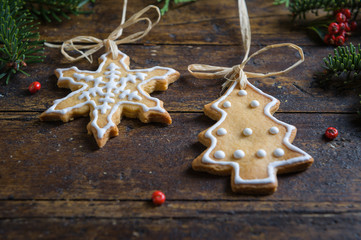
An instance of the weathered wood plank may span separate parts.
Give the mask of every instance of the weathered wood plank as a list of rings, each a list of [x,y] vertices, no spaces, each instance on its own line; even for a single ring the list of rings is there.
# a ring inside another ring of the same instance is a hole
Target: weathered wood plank
[[[137,41],[137,43],[148,44],[182,44],[233,45],[242,43],[239,28],[239,21],[237,3],[229,0],[220,2],[215,0],[209,1],[198,1],[172,10],[165,15],[157,26],[156,25],[145,38]],[[292,21],[289,10],[288,12],[284,6],[274,6],[271,1],[249,1],[248,5],[252,34],[252,44],[257,46],[267,44],[284,42],[285,41],[303,45],[307,45],[322,44],[318,37],[308,35],[306,28],[302,26],[303,21]],[[122,4],[115,4],[110,0],[97,3],[93,9],[94,13],[90,15],[82,15],[75,17],[71,20],[60,23],[48,23],[40,25],[40,30],[41,38],[50,42],[62,42],[76,36],[84,36],[88,35],[104,39],[120,24],[122,8]],[[127,16],[130,16],[147,5],[144,1],[132,1],[128,6],[128,11]],[[144,29],[143,25],[136,25],[136,28],[125,29],[124,36],[136,30],[133,29]],[[358,32],[351,39],[354,43],[360,37]]]
[[[111,219],[76,218],[56,219],[52,218],[40,219],[18,219],[4,220],[0,221],[0,233],[5,240],[12,239],[119,239],[275,239],[279,240],[288,239],[359,239],[361,235],[360,214],[330,214],[322,215],[314,214],[306,215],[293,214],[289,215],[280,213],[278,214],[261,214],[257,215],[253,214],[219,216],[216,218],[198,220],[198,218],[166,218],[144,219],[133,218],[125,219],[109,218]]]
[[[171,10],[164,16],[159,24],[143,39],[136,43],[167,44],[209,44],[213,45],[226,44],[241,44],[241,39],[239,31],[239,20],[237,7],[237,3],[229,0],[221,2],[215,0],[211,1],[199,1]],[[75,17],[71,20],[60,23],[51,23],[43,24],[40,28],[41,38],[51,42],[62,42],[73,37],[83,35],[89,35],[104,39],[119,25],[121,19],[122,3],[116,4],[110,0],[97,3],[93,9],[94,13],[90,15],[82,15]],[[300,44],[313,44],[312,40],[306,38],[304,30],[297,28],[292,23],[288,12],[284,6],[274,6],[271,1],[251,1],[246,4],[248,4],[251,26],[253,34],[253,45],[275,43],[285,39]],[[128,6],[128,11],[127,16],[130,16],[149,4],[154,4],[154,1],[132,1]],[[125,29],[124,36],[136,29],[141,29],[145,27],[140,24],[133,28]]]
[[[165,108],[170,111],[202,111],[204,105],[219,97],[221,86],[224,80],[202,80],[196,79],[189,74],[187,70],[188,65],[194,63],[202,63],[230,67],[240,63],[242,55],[242,46],[188,46],[153,46],[127,45],[119,48],[131,57],[131,68],[145,68],[157,65],[171,67],[181,72],[181,79],[169,86],[168,91],[152,94],[165,102]],[[330,49],[315,47],[304,47],[306,61],[300,66],[290,72],[280,76],[264,79],[250,79],[254,84],[267,93],[273,95],[281,101],[280,112],[355,112],[359,106],[358,89],[353,89],[339,91],[338,89],[324,90],[318,87],[313,79],[314,74],[322,70],[322,58],[327,55]],[[59,89],[56,85],[57,80],[53,72],[57,68],[69,67],[75,65],[80,69],[97,70],[97,62],[91,65],[86,60],[76,63],[67,63],[63,56],[56,50],[47,49],[48,56],[43,64],[34,65],[27,70],[33,77],[26,77],[19,74],[9,84],[0,88],[0,111],[43,111],[51,105],[54,100],[64,97],[70,92],[66,89]],[[285,52],[286,48],[279,48],[264,54],[253,60],[247,65],[246,70],[264,72],[283,70],[297,60],[295,51]],[[43,89],[34,95],[29,94],[27,88],[30,83],[35,80],[41,82]],[[252,51],[260,50],[260,47],[254,47]]]
[[[58,200],[53,201],[45,200],[15,201],[9,200],[1,201],[0,208],[0,219],[46,218],[50,216],[53,218],[123,218],[189,218],[206,219],[237,215],[240,216],[254,213],[261,214],[297,214],[301,215],[338,214],[361,214],[361,202],[326,202],[274,201],[261,200],[259,201],[224,201],[220,200],[200,201],[182,201],[168,200],[160,207],[153,205],[149,195],[149,199],[134,201],[123,201],[119,200],[107,201],[66,200],[62,201]]]
[[[145,38],[137,41],[137,43],[150,44],[197,44],[220,45],[236,45],[242,44],[239,27],[239,21],[237,3],[230,0],[220,2],[216,0],[209,1],[198,1],[172,10],[162,17],[161,22],[155,27],[151,31]],[[248,1],[248,5],[252,34],[252,44],[257,46],[267,44],[284,42],[285,41],[303,45],[313,45],[321,42],[316,36],[310,37],[298,21],[293,22],[290,14],[284,6],[274,6],[271,1]],[[76,36],[92,36],[104,39],[120,24],[122,8],[122,3],[116,4],[109,0],[96,3],[93,9],[94,13],[90,15],[82,15],[75,17],[71,20],[60,23],[48,23],[40,25],[40,30],[41,38],[50,42],[62,42]],[[128,6],[128,11],[127,16],[130,16],[144,7],[148,4],[154,4],[154,2],[132,1]],[[124,36],[136,30],[133,29],[144,29],[143,25],[136,25],[136,28],[125,29]],[[350,39],[354,42],[358,39],[359,33]]]
[[[360,199],[361,170],[358,166],[361,155],[360,143],[361,131],[360,124],[356,123],[357,114],[341,114],[337,115],[321,114],[276,114],[276,117],[298,127],[298,134],[294,144],[310,153],[315,158],[315,164],[307,171],[297,174],[286,175],[279,178],[279,189],[274,195],[263,197],[242,196],[232,193],[228,177],[221,177],[193,171],[190,166],[192,160],[206,148],[196,141],[198,133],[212,125],[214,122],[201,113],[172,113],[173,124],[169,126],[158,124],[142,124],[139,120],[125,119],[119,126],[121,136],[111,139],[103,149],[98,149],[92,137],[86,134],[87,117],[64,124],[57,122],[40,122],[34,114],[32,119],[27,112],[24,119],[14,120],[20,113],[15,113],[15,118],[7,117],[10,113],[2,113],[0,124],[1,134],[0,145],[5,147],[0,148],[0,199],[120,199],[127,200],[148,199],[151,192],[157,189],[164,191],[170,200],[210,200],[215,199],[305,201],[351,201]],[[322,136],[327,126],[336,126],[340,132],[340,137],[333,142],[326,142]]]

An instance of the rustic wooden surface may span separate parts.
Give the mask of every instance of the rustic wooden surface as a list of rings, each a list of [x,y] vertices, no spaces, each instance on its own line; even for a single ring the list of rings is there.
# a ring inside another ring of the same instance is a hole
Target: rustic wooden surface
[[[230,188],[230,178],[196,172],[191,169],[191,161],[206,148],[196,141],[198,133],[215,123],[202,113],[203,106],[218,97],[222,80],[197,80],[185,71],[190,63],[203,63],[230,67],[240,62],[243,55],[239,31],[236,1],[201,0],[171,9],[145,38],[134,44],[123,45],[119,48],[130,56],[132,69],[158,65],[171,67],[180,71],[182,77],[170,86],[169,91],[152,94],[164,101],[174,123],[169,126],[155,123],[145,124],[133,119],[124,119],[119,126],[120,135],[110,140],[103,149],[98,149],[94,139],[86,133],[87,118],[81,118],[66,124],[59,122],[40,122],[38,116],[58,98],[64,97],[70,91],[56,87],[55,68],[71,66],[57,50],[47,48],[45,63],[29,67],[30,78],[18,75],[6,86],[0,87],[0,239],[269,239],[361,239],[361,125],[355,109],[359,106],[358,91],[353,89],[341,90],[319,88],[312,77],[315,72],[321,71],[321,59],[332,50],[309,37],[303,29],[292,24],[285,7],[272,5],[272,1],[247,1],[252,29],[252,52],[272,43],[291,42],[298,44],[305,50],[306,62],[292,72],[276,77],[254,81],[255,85],[282,101],[280,108],[275,117],[298,127],[298,133],[294,143],[315,157],[315,164],[305,172],[279,176],[279,190],[271,196],[246,196],[233,193]],[[91,7],[95,14],[76,17],[69,21],[41,25],[41,38],[58,43],[78,35],[90,35],[104,39],[120,22],[121,1],[101,0]],[[295,53],[277,50],[251,61],[247,68],[251,70],[264,71],[279,70],[287,67],[287,62],[297,61]],[[159,207],[153,206],[150,200],[151,192],[159,189],[166,193],[167,202]],[[340,132],[340,137],[330,143],[323,138],[323,133],[328,126],[336,126]],[[155,1],[145,0],[130,1],[128,16]],[[33,96],[27,93],[27,85],[36,80],[42,83],[42,90]],[[98,65],[82,61],[76,64],[81,69],[95,69]],[[355,43],[359,43],[360,33],[350,38]]]

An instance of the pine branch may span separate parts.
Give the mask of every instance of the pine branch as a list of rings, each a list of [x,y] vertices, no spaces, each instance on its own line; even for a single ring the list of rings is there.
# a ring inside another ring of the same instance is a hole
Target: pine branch
[[[329,56],[323,59],[325,64],[324,68],[326,69],[328,74],[331,74],[337,76],[341,75],[343,73],[347,73],[347,82],[344,83],[355,81],[361,81],[359,76],[361,72],[361,47],[360,43],[356,48],[351,42],[350,45],[343,47],[339,46],[338,48],[334,49],[334,55],[329,54]]]
[[[288,9],[290,2],[290,0],[274,0],[274,3],[272,4],[276,5],[280,5],[285,4],[285,5]]]
[[[165,1],[164,6],[159,10],[161,10],[161,14],[164,15],[169,9],[170,1],[172,0],[164,0]],[[196,1],[197,0],[173,0],[173,1],[175,4],[184,3]],[[158,0],[158,2],[162,2],[163,0]]]
[[[361,7],[361,0],[341,0],[343,1],[337,0],[293,0],[295,1],[287,0],[275,0],[274,3],[275,5],[284,4],[288,7],[294,18],[301,18],[306,19],[306,13],[310,12],[318,16],[319,11],[322,10],[328,12],[332,12],[338,9],[345,8],[350,9],[355,19],[358,12]]]
[[[319,85],[323,87],[333,85],[340,89],[347,87],[350,88],[357,88],[361,90],[361,45],[354,46],[351,42],[349,46],[342,47],[340,46],[334,49],[334,55],[330,54],[323,59],[325,71],[322,73],[315,74],[315,77],[319,84]],[[361,97],[361,93],[359,96]]]
[[[39,41],[39,34],[36,27],[38,24],[33,22],[33,18],[29,12],[29,11],[24,8],[25,2],[22,0],[0,0],[0,18],[1,22],[0,29],[0,79],[5,78],[5,82],[7,85],[11,77],[18,72],[28,75],[22,68],[26,67],[28,63],[42,62],[44,57],[41,55],[43,52],[43,41]]]
[[[33,14],[40,19],[50,22],[54,19],[59,22],[61,22],[63,18],[70,19],[69,13],[70,14],[78,15],[84,13],[89,13],[80,10],[86,4],[90,2],[94,3],[96,0],[25,0],[27,9],[30,9]]]

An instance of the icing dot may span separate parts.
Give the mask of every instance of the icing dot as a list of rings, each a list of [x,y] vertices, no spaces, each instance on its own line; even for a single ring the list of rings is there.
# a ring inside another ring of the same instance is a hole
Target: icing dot
[[[222,151],[217,151],[214,153],[214,157],[218,159],[221,159],[225,158],[225,153]]]
[[[223,128],[221,128],[217,130],[217,135],[222,136],[227,134],[227,130]]]
[[[250,104],[251,107],[254,108],[258,107],[260,105],[258,101],[256,100],[252,100]]]
[[[277,148],[273,153],[275,157],[281,157],[285,154],[283,149],[279,148]]]
[[[243,134],[246,136],[248,136],[252,135],[253,132],[251,128],[246,128],[243,130]]]
[[[247,95],[247,91],[243,90],[240,90],[238,93],[239,96],[246,96]]]
[[[230,108],[231,106],[231,102],[227,101],[226,100],[223,104],[223,107],[226,108]]]
[[[236,159],[240,159],[244,157],[245,157],[245,155],[244,151],[240,150],[236,150],[233,155],[235,159],[236,157]]]
[[[261,149],[259,149],[256,154],[258,156],[256,157],[262,158],[266,156],[267,154],[265,150]]]
[[[271,127],[269,130],[270,133],[274,135],[279,133],[279,129],[276,127]]]

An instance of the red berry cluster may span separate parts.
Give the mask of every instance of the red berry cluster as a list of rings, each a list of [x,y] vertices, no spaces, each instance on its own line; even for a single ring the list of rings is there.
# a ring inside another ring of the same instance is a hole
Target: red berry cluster
[[[328,28],[328,34],[326,34],[324,38],[324,42],[327,44],[339,46],[343,45],[351,33],[350,32],[355,30],[357,26],[357,25],[356,21],[350,21],[351,17],[351,11],[348,9],[341,9],[337,11],[336,12],[336,22],[331,23]]]

